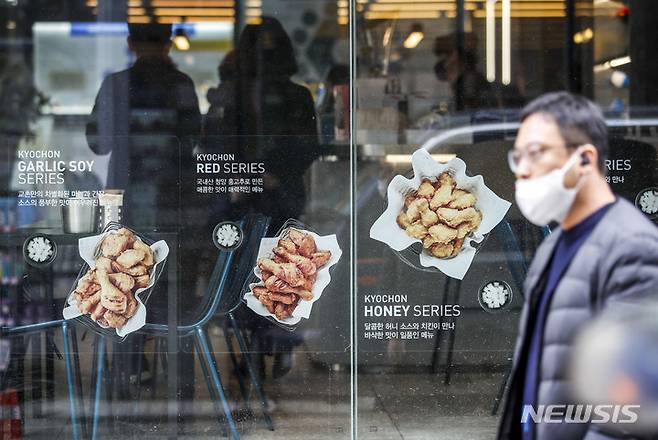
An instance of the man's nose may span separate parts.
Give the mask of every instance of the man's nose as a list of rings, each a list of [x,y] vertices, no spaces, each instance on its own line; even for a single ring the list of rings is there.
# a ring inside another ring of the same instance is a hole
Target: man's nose
[[[523,156],[518,163],[515,171],[515,175],[517,180],[530,178],[531,174],[531,166],[530,161]]]

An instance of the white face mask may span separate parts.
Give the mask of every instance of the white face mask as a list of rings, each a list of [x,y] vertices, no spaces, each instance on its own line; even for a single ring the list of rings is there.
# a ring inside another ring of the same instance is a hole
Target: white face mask
[[[552,221],[561,222],[567,215],[584,180],[582,177],[574,188],[567,188],[564,184],[564,177],[569,170],[580,158],[580,154],[575,153],[562,167],[537,178],[525,180],[517,180],[515,186],[515,198],[521,212],[530,222],[538,226],[544,226]]]

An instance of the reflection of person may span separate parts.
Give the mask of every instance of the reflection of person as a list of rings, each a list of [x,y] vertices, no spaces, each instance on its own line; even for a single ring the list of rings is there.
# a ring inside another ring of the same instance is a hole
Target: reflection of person
[[[545,406],[574,404],[566,374],[576,332],[601,309],[614,307],[621,301],[635,301],[645,290],[658,285],[658,230],[633,206],[623,199],[615,197],[605,180],[605,162],[608,152],[607,126],[600,110],[587,99],[564,92],[546,94],[527,105],[522,113],[522,122],[513,150],[509,153],[510,165],[516,176],[516,199],[521,212],[530,222],[542,226],[555,221],[560,224],[539,247],[524,285],[526,300],[522,313],[507,401],[498,438],[549,439],[601,438],[596,425],[564,423],[534,423],[532,418],[522,416]]]
[[[624,304],[619,308],[608,310],[585,327],[577,339],[570,371],[570,376],[575,387],[574,393],[588,405],[620,405],[619,411],[611,406],[607,407],[609,417],[617,413],[617,419],[628,423],[621,423],[616,426],[609,424],[606,428],[610,430],[623,431],[627,438],[655,438],[658,428],[658,367],[658,305],[655,300]],[[656,296],[653,288],[647,295]]]
[[[149,229],[157,227],[175,228],[179,232],[181,275],[181,290],[178,302],[181,317],[194,310],[196,303],[194,295],[204,242],[198,236],[205,225],[194,192],[192,152],[194,138],[200,136],[201,120],[197,98],[192,80],[178,69],[168,55],[171,48],[171,25],[151,24],[129,24],[128,46],[137,58],[133,67],[110,75],[101,84],[87,128],[87,137],[90,148],[97,154],[111,154],[106,187],[125,190],[122,222],[132,227]],[[181,382],[183,400],[192,401],[194,378],[191,347],[184,347],[179,356],[180,368],[192,369]],[[167,292],[163,291],[153,295],[148,305],[149,321],[162,322],[165,318],[160,315],[166,312]],[[156,288],[173,289],[160,283]]]
[[[108,170],[107,188],[126,190],[125,200],[126,212],[132,224],[139,222],[151,227],[166,220],[177,221],[177,213],[173,212],[163,215],[162,209],[177,210],[172,201],[178,202],[178,171],[170,167],[192,156],[184,153],[191,151],[189,144],[190,138],[200,134],[201,118],[193,82],[188,76],[178,70],[168,55],[171,45],[171,26],[156,24],[129,24],[128,46],[138,58],[131,68],[110,75],[103,81],[87,126],[87,137],[90,148],[98,155],[112,153]],[[183,143],[183,157],[178,157],[178,142]]]
[[[463,36],[463,46],[460,52],[458,38],[456,33],[438,37],[435,41],[434,52],[439,58],[434,67],[435,76],[441,81],[449,81],[454,97],[454,112],[481,109],[495,108],[499,106],[499,101],[492,86],[478,69],[477,64],[477,50],[478,40],[476,34],[466,32]]]
[[[272,17],[263,17],[261,24],[247,25],[241,34],[234,59],[225,60],[220,67],[223,83],[207,96],[211,104],[204,126],[204,132],[208,137],[205,143],[208,148],[234,153],[238,161],[264,164],[265,172],[261,175],[234,176],[241,178],[264,178],[263,193],[232,194],[230,207],[233,217],[237,218],[249,212],[256,212],[271,217],[270,234],[275,233],[289,218],[297,218],[302,214],[305,203],[305,185],[303,176],[318,154],[317,126],[313,99],[308,89],[290,80],[298,69],[290,39],[280,23]],[[248,311],[242,321],[253,331],[251,351],[275,354],[273,374],[276,378],[286,373],[292,366],[291,349],[301,341],[291,333],[282,330]],[[260,354],[255,359],[263,372],[263,358]]]
[[[253,210],[272,217],[272,228],[277,229],[289,218],[295,218],[301,215],[305,202],[305,190],[302,176],[317,156],[318,137],[313,99],[308,89],[291,81],[291,77],[298,69],[290,39],[279,22],[272,17],[263,17],[260,25],[246,25],[239,39],[236,57],[237,80],[229,82],[229,87],[220,87],[221,93],[208,94],[211,105],[204,128],[206,136],[222,136],[221,148],[233,150],[243,162],[263,162],[265,169],[264,175],[243,177],[264,177],[264,189],[262,193],[241,194],[235,197],[233,207],[237,214]],[[233,86],[233,98],[226,98],[226,94],[230,92]],[[219,144],[208,139],[209,146]]]

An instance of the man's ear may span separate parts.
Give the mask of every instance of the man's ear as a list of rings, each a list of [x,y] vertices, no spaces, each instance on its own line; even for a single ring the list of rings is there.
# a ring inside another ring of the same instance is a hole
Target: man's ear
[[[579,147],[580,155],[580,166],[582,170],[581,175],[592,171],[590,170],[598,170],[598,150],[593,145],[589,144],[585,144]]]

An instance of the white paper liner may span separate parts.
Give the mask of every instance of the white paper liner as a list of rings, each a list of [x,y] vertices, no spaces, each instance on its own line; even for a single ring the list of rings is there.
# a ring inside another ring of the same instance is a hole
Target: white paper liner
[[[434,267],[452,278],[463,279],[471,265],[476,252],[471,243],[479,243],[497,224],[503,220],[512,203],[499,197],[485,185],[483,177],[479,175],[471,177],[466,175],[466,163],[459,158],[455,158],[446,163],[437,163],[425,149],[419,149],[412,156],[412,164],[414,175],[413,179],[408,179],[401,175],[395,176],[389,184],[387,192],[388,207],[381,216],[375,221],[370,230],[370,237],[386,244],[396,251],[401,251],[416,243],[421,243],[421,240],[409,236],[396,222],[397,217],[404,207],[405,197],[417,190],[424,178],[435,180],[437,176],[446,171],[450,171],[455,179],[457,188],[463,189],[473,193],[477,200],[475,207],[482,213],[482,221],[479,227],[465,239],[462,249],[457,256],[449,259],[442,259],[429,255],[424,249],[420,256],[420,264],[425,267]]]
[[[127,320],[126,324],[121,328],[115,329],[118,336],[124,337],[144,326],[146,322],[146,308],[140,298],[140,293],[152,288],[156,280],[151,275],[149,285],[144,288],[137,289],[134,294],[138,304],[137,310],[133,316]],[[79,239],[79,254],[91,269],[95,267],[96,249],[106,235],[111,234],[116,234],[117,230],[111,230],[102,234]],[[157,266],[165,261],[169,252],[169,248],[167,244],[163,239],[154,243],[150,246],[153,251],[155,263],[149,274],[155,273]],[[74,291],[76,286],[74,286],[72,291],[69,295],[67,302],[70,305],[63,310],[63,317],[67,320],[83,315],[79,310],[75,298]],[[97,322],[95,323],[101,327],[107,328]]]
[[[309,234],[314,238],[318,250],[327,250],[331,251],[331,258],[324,266],[317,271],[317,277],[312,290],[313,297],[310,301],[300,299],[298,304],[291,316],[283,320],[279,320],[274,314],[270,313],[260,300],[253,295],[252,291],[254,286],[263,286],[261,270],[256,266],[254,270],[255,275],[262,281],[258,283],[251,283],[249,286],[249,291],[245,293],[244,298],[248,307],[261,316],[274,318],[277,322],[287,325],[295,325],[299,323],[302,318],[309,319],[313,303],[321,297],[323,290],[331,283],[330,268],[338,262],[342,254],[342,251],[338,244],[336,235],[320,236],[313,232],[296,228],[292,228]],[[273,255],[272,249],[277,246],[280,236],[272,238],[262,238],[258,253],[258,258],[271,258]]]

